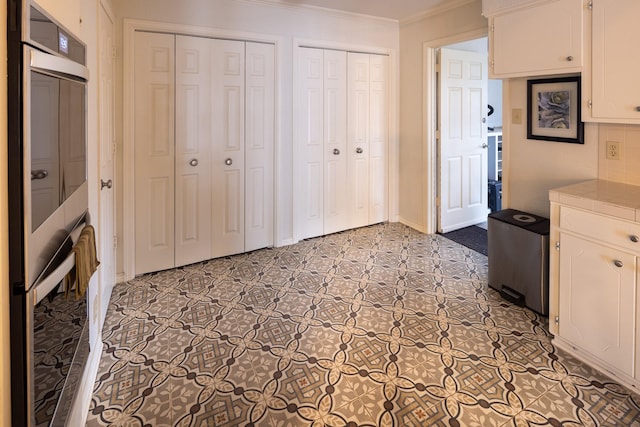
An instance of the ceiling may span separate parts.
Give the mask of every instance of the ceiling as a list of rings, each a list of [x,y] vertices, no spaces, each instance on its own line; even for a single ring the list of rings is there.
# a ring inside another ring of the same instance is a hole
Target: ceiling
[[[400,21],[452,2],[452,0],[269,0],[276,2],[288,4],[304,5],[320,7],[367,15],[375,16]]]

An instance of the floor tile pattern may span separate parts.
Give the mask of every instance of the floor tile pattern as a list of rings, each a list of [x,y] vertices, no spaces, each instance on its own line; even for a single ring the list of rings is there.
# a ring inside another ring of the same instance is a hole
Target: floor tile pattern
[[[284,248],[267,249],[142,276],[115,287],[103,334],[103,353],[88,418],[88,426],[454,426],[640,426],[639,397],[551,345],[546,319],[527,309],[511,305],[487,286],[487,258],[439,235],[425,235],[398,224],[381,224],[304,241]]]

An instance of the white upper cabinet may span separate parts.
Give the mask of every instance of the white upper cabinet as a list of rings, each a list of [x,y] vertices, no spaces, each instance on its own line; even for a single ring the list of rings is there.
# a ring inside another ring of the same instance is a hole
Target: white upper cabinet
[[[640,3],[636,0],[594,0],[589,2],[591,6],[591,25],[587,27],[587,38],[591,43],[591,56],[590,61],[583,74],[583,121],[640,124],[640,93],[637,89],[637,80],[640,73],[640,46],[634,42],[635,32],[640,14]]]
[[[500,13],[489,17],[489,54],[490,77],[501,78],[581,72],[583,63],[583,14],[585,7],[582,0],[553,0],[531,4],[526,7],[499,9]]]

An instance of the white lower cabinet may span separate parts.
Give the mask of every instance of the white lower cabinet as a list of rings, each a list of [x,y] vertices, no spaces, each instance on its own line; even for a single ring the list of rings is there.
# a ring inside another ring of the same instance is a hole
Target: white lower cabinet
[[[274,87],[274,46],[270,44],[156,33],[136,32],[134,73],[135,235],[135,273],[139,274],[171,268],[212,258],[272,246],[273,240]]]
[[[611,215],[553,201],[552,195],[551,211],[550,302],[550,330],[555,335],[553,344],[616,378],[619,382],[632,387],[640,387],[640,356],[640,332],[638,314],[638,281],[640,276],[638,269],[640,222],[622,219]],[[574,201],[579,199],[572,197],[566,199]],[[629,209],[619,208],[626,213]],[[586,205],[581,199],[579,204]]]
[[[636,309],[636,257],[626,252],[588,240],[572,234],[560,232],[560,300],[559,336],[573,345],[587,351],[604,362],[610,364],[629,376],[634,374],[635,315]]]

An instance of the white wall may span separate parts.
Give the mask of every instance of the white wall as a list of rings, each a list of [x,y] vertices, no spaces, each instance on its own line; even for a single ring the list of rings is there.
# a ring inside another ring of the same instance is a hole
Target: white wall
[[[122,78],[123,18],[138,19],[240,32],[280,37],[278,71],[278,102],[277,145],[276,160],[279,178],[276,184],[276,245],[294,242],[293,215],[293,156],[293,52],[295,39],[323,41],[328,44],[367,48],[372,47],[397,50],[399,45],[398,26],[397,22],[347,14],[340,14],[313,8],[296,7],[257,1],[233,0],[183,0],[179,2],[171,0],[113,0],[116,16],[116,34],[119,52],[117,63],[118,72],[116,87],[122,88]],[[116,182],[122,184],[116,188],[117,222],[118,241],[122,243],[123,221],[132,221],[132,218],[123,218],[122,185],[134,185],[130,182],[123,183],[122,156],[123,148],[122,125],[122,92],[116,96],[118,146]],[[120,244],[118,248],[117,272],[122,278],[123,264],[123,249]]]
[[[400,221],[422,231],[427,229],[427,213],[426,186],[431,184],[428,177],[434,172],[428,169],[425,159],[426,142],[423,138],[423,125],[425,118],[423,91],[423,43],[447,39],[442,45],[454,43],[450,39],[462,34],[484,32],[486,36],[487,20],[481,14],[481,0],[473,0],[466,2],[456,2],[456,8],[429,15],[415,21],[400,26],[400,129],[399,176],[400,200],[399,207]],[[436,94],[426,94],[430,97]]]
[[[503,208],[511,208],[549,217],[549,209],[548,190],[581,181],[596,178],[598,173],[598,124],[585,124],[585,144],[576,144],[534,140],[526,140],[527,78],[504,80],[504,87],[508,108],[505,112],[503,143]],[[510,122],[512,109],[521,109],[523,113],[522,124],[514,124]]]

